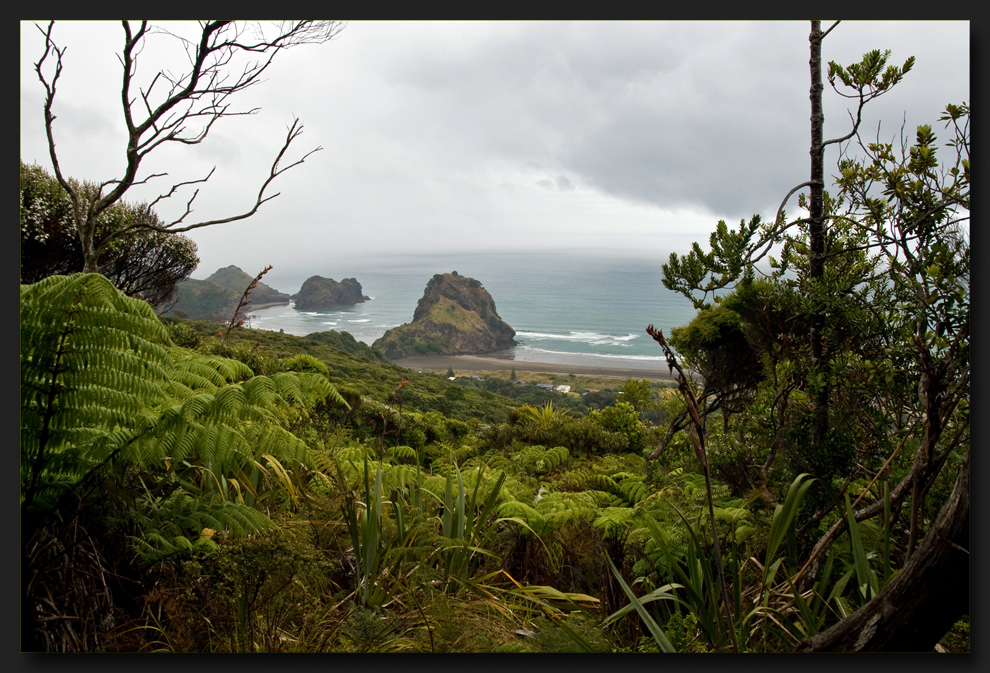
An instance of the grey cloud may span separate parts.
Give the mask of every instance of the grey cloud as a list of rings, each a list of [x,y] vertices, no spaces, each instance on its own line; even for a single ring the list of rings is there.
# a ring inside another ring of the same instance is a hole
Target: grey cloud
[[[648,237],[663,229],[685,233],[680,219],[704,213],[703,223],[717,217],[734,222],[756,213],[771,215],[788,189],[807,179],[809,126],[808,22],[540,22],[353,22],[332,43],[289,50],[278,56],[265,82],[239,99],[240,108],[260,107],[257,116],[220,122],[202,147],[179,149],[159,164],[177,178],[194,178],[216,163],[219,169],[199,199],[197,215],[227,214],[257,189],[293,117],[300,117],[306,130],[292,149],[295,157],[318,145],[325,148],[271,186],[283,194],[246,222],[197,231],[195,238],[204,257],[225,255],[234,238],[268,253],[277,249],[289,230],[299,240],[312,240],[312,256],[363,248],[371,240],[405,249],[504,243],[523,230],[520,246],[560,241],[562,221],[581,223],[566,230],[576,245],[592,240],[604,228]],[[964,23],[849,23],[839,26],[826,41],[824,59],[849,63],[871,48],[892,48],[894,63],[916,53],[919,63],[903,84],[871,107],[864,128],[873,132],[881,119],[884,137],[896,133],[906,112],[907,126],[934,121],[945,104],[969,97],[968,45]],[[87,25],[76,22],[60,34],[73,37],[61,103],[59,148],[76,171],[91,170],[117,158],[95,150],[106,126],[120,128],[118,66],[91,66],[100,45],[86,45]],[[39,116],[41,87],[31,76],[29,59],[22,55],[21,147],[24,160],[48,160]],[[831,137],[847,131],[846,102],[826,92],[826,134]],[[118,40],[119,28],[101,24],[96,38]],[[37,40],[22,29],[22,51],[37,51]],[[86,70],[107,78],[98,90]],[[702,224],[695,239],[707,239],[710,224]]]
[[[745,56],[766,67],[779,62],[784,37],[801,39],[802,25],[772,26],[763,43],[754,43],[751,36],[766,28],[758,25],[635,22],[631,23],[570,23],[497,25],[477,41],[453,39],[454,46],[444,50],[428,39],[390,67],[385,78],[396,86],[413,91],[395,124],[415,126],[431,138],[468,151],[496,153],[507,161],[536,162],[550,171],[574,174],[585,183],[614,196],[665,207],[701,207],[714,212],[761,209],[778,196],[765,182],[768,175],[783,185],[794,163],[760,162],[759,156],[797,138],[808,112],[794,107],[807,97],[802,90],[788,96],[789,77],[749,68]],[[787,97],[796,116],[781,122],[779,99]],[[800,43],[788,51],[807,59]],[[789,70],[800,74],[805,65],[799,60]],[[697,49],[698,30],[707,37]],[[753,99],[766,101],[765,106],[753,105]],[[760,199],[761,187],[771,195]]]

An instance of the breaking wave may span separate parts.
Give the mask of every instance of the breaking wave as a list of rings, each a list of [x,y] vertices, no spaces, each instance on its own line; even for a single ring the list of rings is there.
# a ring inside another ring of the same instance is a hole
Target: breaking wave
[[[631,346],[630,342],[641,336],[637,334],[618,335],[587,331],[571,331],[567,333],[558,333],[523,331],[518,331],[516,335],[517,339],[536,342],[557,341],[581,343],[598,346]]]

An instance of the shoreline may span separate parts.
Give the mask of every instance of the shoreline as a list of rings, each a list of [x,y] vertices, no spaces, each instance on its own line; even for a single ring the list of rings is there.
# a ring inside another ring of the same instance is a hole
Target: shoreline
[[[391,361],[397,365],[410,370],[428,370],[445,372],[449,370],[478,371],[495,371],[515,369],[519,372],[534,372],[641,379],[664,381],[675,381],[674,376],[668,372],[666,366],[661,369],[651,369],[621,366],[578,365],[572,364],[524,361],[488,355],[483,356],[471,355],[432,355],[428,356],[412,356]]]
[[[281,301],[277,302],[271,302],[256,304],[249,304],[241,308],[242,312],[249,312],[256,309],[262,309],[269,308],[275,306],[290,306],[291,301]]]

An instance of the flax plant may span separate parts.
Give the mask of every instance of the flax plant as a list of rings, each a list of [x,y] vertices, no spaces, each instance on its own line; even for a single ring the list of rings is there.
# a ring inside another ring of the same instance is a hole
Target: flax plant
[[[474,488],[469,496],[465,487],[461,470],[456,466],[447,473],[441,504],[441,534],[444,545],[441,549],[442,563],[445,578],[469,579],[477,568],[478,560],[481,556],[496,558],[494,554],[486,549],[496,530],[497,522],[493,520],[494,509],[501,489],[507,475],[501,472],[484,502],[479,502],[479,493],[482,483],[482,472],[479,468]]]
[[[344,482],[341,466],[337,464],[338,483],[344,496],[343,501],[344,516],[348,529],[356,566],[354,595],[361,607],[377,608],[382,606],[390,596],[391,588],[385,580],[388,568],[384,561],[391,544],[383,535],[382,466],[377,464],[373,482],[370,477],[369,462],[366,458],[364,464],[363,503],[357,499]]]

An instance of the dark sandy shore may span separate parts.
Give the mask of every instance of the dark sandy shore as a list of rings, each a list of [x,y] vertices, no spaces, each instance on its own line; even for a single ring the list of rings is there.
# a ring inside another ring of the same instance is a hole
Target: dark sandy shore
[[[518,372],[546,372],[593,376],[610,376],[622,378],[657,380],[674,380],[665,366],[662,370],[615,367],[583,366],[568,364],[531,362],[488,356],[458,355],[443,355],[439,356],[415,356],[399,359],[394,361],[398,366],[414,370],[448,371],[447,369],[473,371],[493,371],[514,369]]]
[[[290,302],[288,301],[280,301],[276,302],[272,302],[255,304],[249,304],[241,309],[244,311],[251,311],[251,310],[268,308],[274,306],[283,305],[288,306]]]

